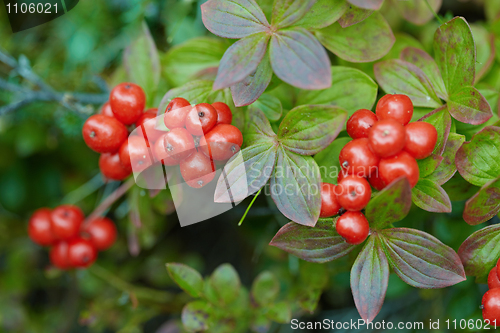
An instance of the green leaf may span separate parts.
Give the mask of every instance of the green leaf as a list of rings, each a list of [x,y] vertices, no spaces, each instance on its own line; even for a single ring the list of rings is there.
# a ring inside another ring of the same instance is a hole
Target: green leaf
[[[277,207],[284,216],[297,223],[309,226],[314,226],[318,220],[321,206],[320,185],[321,181],[318,166],[312,157],[298,155],[280,146],[277,153],[277,161],[271,177],[270,184],[271,196]]]
[[[464,123],[475,125],[482,124],[491,118],[492,114],[490,106],[488,102],[476,88],[469,86],[458,89],[450,95],[448,103],[448,109],[451,115],[456,119]]]
[[[456,165],[459,172],[468,182],[478,186],[482,186],[500,176],[500,128],[495,126],[489,126],[474,135],[471,141],[463,144],[456,154]]]
[[[408,47],[403,49],[400,55],[401,59],[412,64],[416,66],[426,75],[438,97],[447,100],[448,96],[442,77],[436,62],[431,56],[421,49],[413,47]]]
[[[345,145],[352,139],[348,137],[342,137],[335,140],[326,148],[322,151],[315,155],[314,158],[317,163],[320,170],[321,177],[323,182],[329,182],[327,183],[337,184],[337,180],[339,173],[341,169],[339,159],[340,152]]]
[[[393,223],[400,221],[408,214],[411,207],[411,187],[406,177],[403,177],[393,182],[373,197],[369,202],[365,209],[365,214],[370,224],[371,228],[376,229],[382,229]]]
[[[342,28],[345,28],[356,24],[363,21],[368,18],[368,17],[374,13],[374,11],[360,8],[352,5],[349,5],[347,9],[338,21],[338,22]]]
[[[465,136],[458,134],[454,133],[450,133],[442,156],[443,160],[442,161],[434,172],[428,176],[426,178],[440,185],[442,185],[448,181],[454,175],[457,170],[455,163],[455,157],[459,148],[460,148],[465,140]]]
[[[169,274],[172,279],[186,292],[193,297],[202,297],[203,293],[204,284],[202,276],[195,270],[185,265],[178,263],[168,263],[166,266]]]
[[[463,217],[466,222],[471,225],[476,225],[487,221],[496,215],[500,210],[500,177],[487,183],[473,196],[467,201],[463,213]]]
[[[413,229],[403,228],[383,229],[379,234],[388,260],[395,273],[405,282],[413,287],[422,288],[443,288],[456,284],[465,280],[465,273],[460,259],[453,249],[442,243],[436,238],[422,231]]]
[[[383,304],[388,284],[389,276],[389,267],[387,259],[377,234],[370,236],[357,258],[352,267],[350,276],[352,293],[356,307],[362,319],[370,321],[374,319],[381,309]]]
[[[269,39],[269,35],[264,32],[260,32],[241,39],[232,45],[225,53],[220,62],[216,80],[215,80],[213,89],[217,90],[231,86],[243,80],[255,71],[262,60],[266,52]]]
[[[344,241],[342,237],[337,234],[331,219],[323,219],[318,221],[314,228],[301,225],[291,222],[282,227],[274,237],[269,245],[277,247],[302,259],[310,262],[323,263],[337,259],[347,254],[354,249],[355,246],[349,244]]]
[[[267,310],[266,317],[278,323],[285,324],[286,324],[290,323],[292,314],[291,311],[289,304],[285,301],[275,303],[268,307]]]
[[[272,17],[272,26],[276,28],[281,29],[292,25],[301,19],[311,8],[314,4],[316,0],[305,0],[301,1],[287,0],[275,0],[274,3]]]
[[[278,134],[278,139],[283,147],[295,153],[303,155],[312,155],[317,153],[325,148],[335,139],[342,129],[347,119],[347,112],[337,107],[332,106],[310,105],[303,105],[290,110],[280,124]]]
[[[494,35],[490,33],[483,27],[479,25],[471,25],[470,27],[473,34],[474,39],[476,47],[476,54],[475,73],[476,71],[475,83],[479,82],[482,77],[487,74],[491,67],[495,58]]]
[[[209,80],[195,80],[197,81],[192,81],[180,87],[169,90],[165,95],[160,103],[159,110],[164,111],[170,100],[176,97],[182,97],[186,99],[193,104],[211,102],[210,100],[214,93],[212,90],[213,81]]]
[[[232,38],[236,39],[243,38],[255,33],[264,32],[269,31],[269,24],[264,14],[258,4],[253,0],[210,0],[201,5],[201,9],[202,19],[205,26],[209,31],[218,36],[226,38]]]
[[[234,102],[236,106],[243,106],[250,105],[258,99],[266,89],[271,81],[273,73],[269,59],[269,53],[267,52],[255,71],[241,81],[230,87]]]
[[[226,305],[232,303],[238,297],[241,285],[239,276],[235,269],[229,264],[222,264],[213,272],[210,278],[210,282],[215,290],[217,294],[219,299]]]
[[[256,102],[252,104],[251,109],[256,108],[262,111],[267,118],[271,121],[278,121],[281,117],[283,110],[281,102],[278,98],[273,96],[269,94],[262,94]]]
[[[424,121],[431,124],[436,128],[438,135],[437,143],[433,152],[434,154],[441,155],[445,148],[448,136],[450,132],[451,126],[451,118],[446,106],[444,106],[435,110],[423,117],[420,121]]]
[[[183,325],[186,330],[195,332],[208,330],[211,325],[212,318],[213,314],[213,310],[208,303],[204,301],[199,300],[197,301],[191,302],[185,305],[182,311],[182,321]]]
[[[300,297],[298,300],[298,302],[301,308],[308,312],[312,314],[314,312],[318,305],[320,298],[322,294],[322,290],[321,289],[317,289],[311,288],[313,289],[307,289],[300,292]]]
[[[424,159],[418,160],[417,161],[418,167],[419,165],[419,174],[420,178],[424,178],[428,176],[433,172],[435,171],[442,161],[443,157],[439,155],[433,154],[428,157]]]
[[[249,124],[244,134],[245,142],[249,142],[251,145],[259,143],[263,141],[267,142],[272,141],[277,144],[277,137],[272,128],[269,121],[261,110],[253,108],[254,109],[249,110],[250,114],[249,119]]]
[[[147,100],[151,101],[157,89],[160,80],[161,70],[160,62],[157,48],[146,23],[143,21],[141,35],[129,46],[124,50],[124,63],[127,74],[130,81],[139,85],[143,88],[147,96]]]
[[[458,252],[465,269],[467,275],[479,277],[487,276],[490,270],[495,267],[499,257],[500,257],[500,224],[494,224],[486,227],[475,232],[466,239],[461,245]]]
[[[443,213],[448,213],[452,211],[451,202],[447,194],[442,187],[428,179],[420,179],[412,190],[412,199],[416,206],[420,207],[420,208],[430,212]]]
[[[360,8],[371,10],[379,10],[384,0],[348,0],[350,4],[354,5]]]
[[[408,21],[414,24],[419,25],[423,25],[429,21],[434,17],[433,12],[429,9],[429,5],[431,6],[434,12],[438,13],[441,6],[442,0],[405,0],[403,1],[396,1],[392,3],[399,11],[404,18]]]
[[[294,23],[294,26],[300,26],[309,30],[318,29],[323,28],[332,24],[338,20],[344,13],[348,7],[346,0],[317,0],[314,4],[298,22]]]
[[[439,68],[446,88],[449,95],[451,95],[463,88],[474,84],[476,59],[475,56],[475,46],[473,36],[469,26],[465,19],[461,17],[455,17],[454,19],[441,25],[436,32],[434,38],[434,52],[436,61]]]
[[[408,95],[415,106],[424,107],[430,107],[435,108],[441,106],[441,101],[437,96],[432,86],[428,77],[415,65],[399,59],[393,59],[379,62],[374,65],[374,71],[377,81],[386,93],[394,94],[395,93]]]
[[[283,81],[301,89],[324,89],[331,86],[330,61],[325,50],[314,36],[308,31],[301,27],[294,27],[284,30],[280,30],[272,35],[270,46],[270,57],[271,65],[275,74]]]
[[[452,178],[442,185],[443,189],[447,192],[449,196],[451,201],[464,201],[470,199],[473,195],[477,193],[480,188],[471,184],[464,179],[459,173],[455,173],[455,174]]]
[[[192,80],[193,76],[203,70],[214,67],[218,67],[219,62],[229,45],[223,40],[210,37],[200,37],[191,39],[180,45],[173,47],[161,58],[162,68],[162,72],[170,84],[174,86],[180,86]]]
[[[389,52],[395,41],[395,38],[389,25],[380,13],[376,12],[365,20],[355,25],[343,28],[337,22],[326,28],[316,31],[316,36],[325,47],[342,59],[353,62],[369,62],[379,59]]]
[[[348,67],[338,66],[331,66],[332,78],[332,84],[330,88],[319,90],[302,90],[298,92],[296,105],[315,104],[327,104],[337,106],[348,111],[349,115],[360,109],[371,109],[376,101],[377,93],[377,85],[374,80],[360,70]]]
[[[274,274],[268,271],[263,271],[257,276],[252,285],[252,297],[256,302],[260,306],[266,306],[273,302],[278,295],[280,289],[280,285],[277,279]]]

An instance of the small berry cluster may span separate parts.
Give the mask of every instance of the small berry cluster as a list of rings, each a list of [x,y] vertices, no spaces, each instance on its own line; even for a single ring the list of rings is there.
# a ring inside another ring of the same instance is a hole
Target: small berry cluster
[[[494,268],[489,272],[487,284],[489,289],[483,296],[481,306],[483,318],[485,320],[489,320],[490,325],[500,326],[500,278],[499,280],[500,272],[500,258]]]
[[[97,258],[98,251],[105,250],[112,246],[116,239],[117,232],[114,223],[109,219],[105,217],[99,217],[94,219],[87,223],[84,223],[85,216],[82,211],[78,207],[71,205],[61,205],[52,210],[48,208],[41,208],[35,211],[29,220],[28,229],[29,236],[33,242],[42,246],[50,246],[50,259],[53,265],[60,269],[83,268],[89,267]]]
[[[190,187],[200,188],[212,181],[215,176],[215,161],[226,161],[238,152],[243,142],[243,136],[240,130],[231,124],[232,120],[232,111],[225,103],[217,102],[211,104],[203,103],[192,106],[186,99],[177,97],[168,104],[164,117],[165,126],[171,131],[164,134],[157,142],[154,148],[155,157],[166,165],[179,165],[182,177]]]
[[[371,199],[372,189],[381,190],[400,177],[406,177],[413,188],[419,180],[419,169],[416,159],[422,159],[431,155],[437,142],[437,131],[432,124],[420,121],[409,123],[413,115],[413,105],[409,97],[405,95],[386,95],[379,100],[376,109],[376,114],[366,109],[357,110],[348,120],[346,125],[348,134],[353,140],[346,144],[340,152],[339,159],[342,170],[338,177],[338,185],[322,183],[321,195],[322,201],[320,217],[329,217],[342,213],[336,223],[336,231],[350,244],[360,244],[366,239],[369,233],[369,224],[362,211]]]

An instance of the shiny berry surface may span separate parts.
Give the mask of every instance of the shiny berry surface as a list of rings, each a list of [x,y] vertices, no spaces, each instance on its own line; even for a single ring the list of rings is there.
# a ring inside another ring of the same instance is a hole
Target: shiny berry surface
[[[60,205],[52,211],[50,216],[52,231],[55,237],[60,240],[65,240],[70,239],[77,236],[80,230],[80,227],[85,217],[83,213],[79,207],[72,205]]]
[[[117,230],[115,225],[111,219],[104,217],[99,217],[90,221],[88,225],[84,227],[83,231],[89,235],[89,239],[96,249],[100,251],[105,250],[112,246],[116,240],[117,234]]]
[[[113,154],[101,154],[99,161],[99,168],[101,172],[104,177],[113,180],[122,180],[126,178],[131,174],[131,170],[122,164],[119,153]]]
[[[129,83],[125,82],[115,86],[111,92],[109,101],[115,118],[126,125],[134,124],[141,116],[144,110],[146,102],[146,97],[142,88],[134,83]]]
[[[168,132],[163,136],[164,142],[164,146],[166,150],[170,157],[177,160],[181,160],[186,158],[196,151],[195,147],[195,143],[193,137],[186,129],[182,128],[176,128]]]
[[[32,241],[40,245],[44,246],[48,246],[54,244],[56,240],[56,238],[52,231],[51,214],[51,210],[48,208],[40,208],[33,213],[29,221],[28,226],[28,234]]]
[[[406,132],[406,141],[404,149],[406,151],[416,159],[423,159],[431,155],[436,145],[438,137],[438,134],[436,129],[433,125],[426,122],[421,122],[419,121],[408,124],[405,128]]]
[[[497,270],[495,266],[493,269],[491,269],[488,275],[487,283],[489,289],[500,288],[500,281],[497,274]]]
[[[111,117],[114,117],[114,115],[111,108],[109,101],[103,105],[101,109],[100,114]]]
[[[232,119],[233,117],[232,112],[228,105],[222,102],[216,102],[211,104],[215,109],[217,112],[217,124],[230,124],[232,123]]]
[[[243,141],[243,136],[240,130],[234,126],[226,124],[220,124],[215,127],[203,137],[201,137],[199,145],[201,151],[212,159],[219,161],[224,161],[229,159],[239,151]]]
[[[373,125],[369,132],[368,137],[370,149],[382,158],[389,157],[397,154],[404,148],[406,139],[405,128],[398,122],[392,119],[385,119],[387,120],[382,120]]]
[[[87,119],[83,126],[82,133],[84,140],[88,147],[97,152],[102,153],[110,153],[115,152],[119,149],[121,145],[126,139],[128,135],[127,129],[124,125],[114,118],[102,115],[93,115]]]
[[[379,191],[383,190],[386,186],[385,182],[381,179],[380,174],[380,173],[377,168],[377,171],[373,172],[367,179],[372,187],[377,190]]]
[[[59,241],[50,249],[49,256],[51,263],[56,267],[60,269],[67,269],[71,268],[71,265],[69,261],[68,254],[68,245],[66,241]]]
[[[382,97],[378,102],[376,108],[376,114],[379,120],[392,119],[398,121],[401,125],[405,126],[411,121],[413,114],[413,104],[408,96],[400,94],[396,94],[392,95],[389,94]]]
[[[164,117],[164,122],[165,126],[169,129],[177,128],[181,128],[185,127],[186,118],[188,113],[192,110],[192,106],[188,101],[183,98],[174,98],[168,105],[165,112]]]
[[[344,238],[347,243],[355,245],[361,243],[368,237],[369,233],[369,224],[364,214],[358,211],[348,211],[338,218],[336,224],[336,230],[339,235]]]
[[[348,120],[346,126],[347,132],[350,137],[354,139],[364,138],[368,138],[368,133],[371,128],[378,120],[377,116],[371,111],[366,109],[360,109],[353,114]]]
[[[183,178],[190,187],[196,188],[200,188],[206,185],[214,179],[215,175],[215,168],[213,162],[204,154],[200,152],[195,152],[185,159],[180,162],[180,171]]]
[[[320,217],[324,218],[329,217],[336,215],[341,207],[337,200],[336,194],[335,193],[336,185],[328,183],[321,183],[321,204]]]
[[[419,179],[419,170],[418,165],[415,159],[411,155],[404,151],[403,151],[398,154],[392,157],[381,159],[379,166],[379,170],[380,176],[384,183],[388,185],[398,178],[403,176],[407,178],[412,188],[415,186]]]
[[[188,132],[194,135],[200,136],[208,132],[216,125],[217,121],[217,112],[213,106],[207,103],[196,104],[188,114],[186,120],[185,126]]]
[[[494,288],[496,289],[491,289],[486,292],[483,296],[481,304],[482,306],[482,314],[484,320],[489,320],[491,327],[500,326],[500,288]]]
[[[138,136],[145,136],[147,139],[147,144],[149,148],[150,143],[154,143],[164,132],[156,129],[157,121],[157,108],[153,108],[145,111],[137,121],[134,125],[138,128],[137,131]],[[141,128],[142,130],[138,129]]]
[[[359,211],[365,207],[368,203],[371,197],[371,188],[367,180],[363,178],[356,176],[346,176],[337,186],[336,193],[338,202],[340,206],[349,211]]]
[[[68,242],[68,260],[70,265],[77,268],[84,268],[88,267],[94,263],[97,258],[97,250],[90,240],[84,239],[79,237],[72,240]]]
[[[380,159],[369,147],[369,142],[367,138],[362,138],[353,140],[347,143],[342,149],[339,156],[339,161],[342,169],[346,171],[348,174],[357,175],[362,177],[366,177],[376,170],[378,164]]]
[[[119,151],[119,155],[121,163],[126,169],[131,171],[138,172],[142,171],[153,164],[153,161],[148,148],[146,140],[140,136],[130,136],[122,145]]]
[[[153,152],[155,160],[160,162],[163,164],[168,166],[177,165],[181,162],[180,161],[173,158],[170,155],[167,151],[165,147],[165,137],[166,133],[164,135],[160,136],[153,146]]]

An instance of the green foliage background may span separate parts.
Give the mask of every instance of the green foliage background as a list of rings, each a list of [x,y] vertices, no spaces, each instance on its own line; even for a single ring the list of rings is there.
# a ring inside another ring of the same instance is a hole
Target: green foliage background
[[[26,228],[28,218],[35,209],[44,206],[54,207],[62,202],[78,204],[88,215],[97,204],[117,187],[116,183],[102,184],[97,165],[98,156],[84,145],[80,132],[85,118],[54,103],[34,103],[0,117],[0,330],[8,332],[157,332],[163,324],[179,328],[181,307],[191,298],[178,289],[167,273],[164,263],[179,262],[191,266],[206,276],[222,263],[230,263],[236,268],[244,285],[249,287],[256,276],[265,269],[273,272],[280,281],[281,299],[287,300],[295,318],[306,320],[329,318],[336,321],[358,318],[349,287],[349,270],[356,253],[323,265],[306,263],[278,249],[267,245],[278,229],[288,221],[264,195],[259,198],[241,227],[236,225],[248,201],[219,217],[185,228],[180,228],[168,190],[151,199],[145,190],[133,188],[127,199],[116,202],[111,215],[119,229],[119,240],[113,248],[101,254],[95,269],[64,273],[49,269],[47,251],[33,244],[27,237]],[[105,80],[110,87],[126,78],[122,60],[123,50],[140,34],[142,21],[146,22],[159,49],[162,66],[158,91],[149,97],[150,105],[156,105],[167,90],[183,84],[198,68],[175,65],[175,55],[166,56],[168,50],[194,38],[210,35],[203,26],[199,6],[205,1],[158,1],[111,0],[107,1],[80,1],[76,8],[57,20],[15,35],[11,33],[4,7],[0,7],[0,47],[16,58],[23,54],[30,60],[34,71],[56,90],[99,93],[98,81]],[[417,321],[481,318],[479,303],[486,286],[475,283],[472,278],[453,287],[437,290],[422,290],[410,287],[391,273],[385,305],[376,320]],[[409,226],[429,232],[456,250],[466,237],[480,228],[467,225],[462,219],[463,201],[457,199],[450,214],[431,214],[416,208],[398,226]],[[400,41],[422,44],[428,51],[432,46],[432,35],[439,24],[434,20],[422,27],[414,26],[395,14],[387,0],[382,10]],[[449,18],[460,14],[481,27],[484,13],[480,2],[445,1],[440,13]],[[216,66],[229,41],[215,38],[213,44],[202,46],[214,53],[203,60],[206,67]],[[323,290],[317,310],[310,314],[299,306],[306,288],[308,292]],[[373,64],[354,64],[332,57],[332,64],[359,68],[373,77]],[[136,230],[128,215],[129,205],[137,205],[144,225]],[[495,63],[483,84],[498,92],[498,85],[493,84],[500,71],[499,64]],[[0,106],[12,102],[12,94],[0,90]],[[290,326],[274,324],[272,332],[290,332]],[[9,68],[0,64],[1,77],[12,75]],[[130,244],[140,243],[140,254],[133,250]],[[397,44],[387,57],[397,56]],[[190,44],[195,48],[200,44],[195,41]],[[490,223],[498,222],[496,216]]]

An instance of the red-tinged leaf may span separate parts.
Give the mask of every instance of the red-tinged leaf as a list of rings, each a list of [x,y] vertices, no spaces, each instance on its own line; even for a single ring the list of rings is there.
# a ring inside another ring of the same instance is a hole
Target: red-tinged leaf
[[[436,94],[429,79],[421,69],[411,63],[398,59],[392,59],[380,62],[374,64],[374,73],[378,83],[386,93],[394,94],[395,93],[408,95],[415,106],[424,107],[430,107],[435,108],[441,106],[442,104],[439,98]]]
[[[482,186],[491,181],[496,179],[500,174],[500,127],[492,126],[488,126],[483,129],[474,135],[471,141],[464,143],[457,152],[456,157],[456,167],[464,179],[473,184],[478,186]]]
[[[190,331],[194,332],[205,331],[211,326],[213,317],[213,310],[210,304],[203,300],[196,300],[185,305],[182,311],[181,317],[184,328]]]
[[[320,187],[321,179],[319,168],[313,158],[309,156],[302,156],[294,153],[280,146],[278,150],[276,164],[270,182],[270,188],[271,196],[277,207],[281,213],[291,220],[297,223],[308,226],[314,226],[319,218],[321,203]]]
[[[500,178],[492,181],[486,184],[473,196],[466,202],[465,208],[463,213],[463,217],[466,222],[471,225],[476,225],[487,221],[496,215],[500,210]]]
[[[267,52],[255,71],[241,81],[230,87],[234,102],[237,107],[249,105],[256,101],[264,92],[268,86],[272,78],[272,70],[269,59],[268,53]]]
[[[403,1],[396,1],[392,2],[397,8],[403,17],[410,22],[417,25],[423,25],[434,17],[433,12],[429,9],[429,5],[431,6],[434,12],[438,13],[442,3],[442,0],[405,0]]]
[[[305,226],[291,222],[282,227],[274,237],[270,243],[271,246],[277,247],[302,259],[310,262],[323,263],[337,259],[347,254],[356,247],[346,243],[342,237],[337,234],[331,219],[324,219],[319,221],[314,228]]]
[[[433,181],[439,185],[443,185],[446,182],[453,177],[457,170],[455,163],[455,157],[459,148],[460,148],[465,140],[465,136],[458,134],[454,133],[450,133],[442,156],[443,159],[435,171],[426,178]]]
[[[436,128],[438,135],[438,139],[433,153],[441,156],[444,151],[446,144],[450,131],[452,122],[451,117],[445,105],[431,112],[420,119],[419,121],[427,122],[431,124]]]
[[[240,40],[233,44],[225,53],[220,62],[218,73],[212,89],[217,90],[231,86],[245,79],[246,77],[255,72],[259,64],[262,60],[266,52],[269,39],[269,35],[266,33],[257,33]]]
[[[294,23],[294,26],[300,26],[310,30],[316,29],[320,29],[330,25],[337,21],[345,12],[349,7],[348,3],[344,0],[317,0],[311,8],[307,12],[298,22]]]
[[[345,28],[353,25],[363,21],[368,18],[368,17],[374,13],[374,11],[360,8],[355,6],[350,5],[345,12],[340,18],[338,22],[342,28]]]
[[[383,229],[393,223],[400,221],[408,214],[411,207],[411,188],[407,178],[403,177],[396,180],[374,196],[369,202],[365,209],[365,215],[370,223],[370,227],[377,230]]]
[[[379,232],[380,238],[384,246],[384,250],[387,256],[389,263],[397,275],[405,282],[414,287],[429,289],[447,287],[456,284],[465,280],[465,273],[459,257],[453,249],[442,243],[436,238],[422,231],[413,229],[403,228],[393,228],[384,230]]]
[[[290,110],[280,124],[278,132],[278,139],[281,143],[283,147],[295,153],[303,155],[313,155],[319,152],[328,146],[338,135],[344,126],[347,119],[347,112],[335,106],[317,105],[303,105]]]
[[[232,38],[236,39],[243,38],[255,33],[269,31],[269,24],[264,14],[258,4],[253,0],[210,0],[201,5],[202,20],[205,26],[209,31],[218,36],[226,38]]]
[[[466,239],[461,245],[458,252],[465,269],[467,275],[479,277],[486,276],[489,272],[496,264],[500,255],[500,224],[494,224],[496,225],[491,225],[475,232]]]
[[[388,284],[389,274],[389,267],[387,259],[382,247],[381,242],[376,234],[370,236],[367,242],[358,256],[352,267],[350,276],[352,293],[356,307],[362,319],[369,321],[373,320],[382,308]]]
[[[412,190],[412,199],[415,205],[426,211],[440,213],[448,213],[452,211],[451,201],[448,195],[442,187],[430,180],[422,178],[418,182]]]
[[[291,0],[275,0],[274,2],[272,20],[272,26],[281,29],[292,25],[304,17],[311,8],[316,1],[317,0],[303,0],[299,1]]]
[[[448,102],[448,110],[453,117],[459,121],[474,125],[483,124],[493,116],[490,105],[481,93],[475,88],[470,86],[468,87],[463,87],[450,95]]]
[[[316,36],[325,47],[338,56],[343,59],[352,62],[370,62],[381,58],[388,53],[396,40],[388,23],[380,13],[376,12],[365,20],[352,26],[343,29],[337,22],[328,27],[316,31]]]
[[[348,2],[355,6],[359,7],[359,8],[371,10],[379,10],[384,0],[348,0]]]
[[[476,56],[475,46],[473,36],[470,27],[464,18],[460,17],[455,17],[454,19],[441,25],[436,32],[434,38],[434,46],[435,58],[443,79],[446,88],[449,95],[452,95],[464,87],[472,86],[474,84]]]
[[[417,163],[419,168],[419,174],[420,178],[424,178],[428,176],[436,170],[441,163],[443,159],[443,157],[439,155],[435,154],[431,154],[430,156],[424,159],[418,160],[417,159]]]
[[[303,28],[298,27],[288,29],[279,31],[272,36],[270,47],[270,57],[271,65],[276,75],[282,80],[292,85],[302,89],[324,89],[331,86],[331,82],[330,61],[325,50],[312,34]]]
[[[401,52],[400,57],[401,59],[414,65],[418,67],[421,71],[425,73],[438,97],[447,100],[448,96],[442,77],[436,62],[432,57],[423,50],[418,48],[412,47],[407,47]]]

